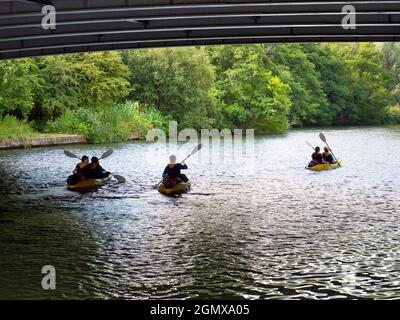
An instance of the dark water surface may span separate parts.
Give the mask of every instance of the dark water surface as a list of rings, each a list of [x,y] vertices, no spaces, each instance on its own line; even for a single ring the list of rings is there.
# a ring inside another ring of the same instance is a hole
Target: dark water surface
[[[230,155],[211,164],[198,157],[188,160],[189,174],[193,182],[192,192],[179,198],[169,198],[158,193],[152,186],[158,181],[168,153],[156,144],[136,143],[113,145],[115,155],[103,161],[104,167],[127,178],[128,184],[113,183],[95,192],[77,193],[66,190],[64,180],[77,162],[64,156],[61,147],[5,151],[0,151],[0,298],[140,298],[207,298],[298,299],[367,298],[392,299],[400,297],[400,130],[385,128],[360,128],[324,131],[344,166],[337,170],[316,173],[303,169],[312,151],[304,142],[319,143],[317,130],[294,131],[282,136],[256,138],[254,157],[241,157],[235,154],[240,163],[224,163]],[[57,290],[47,292],[41,288],[41,267],[52,264],[57,270]],[[110,146],[72,146],[68,149],[78,154],[99,155]],[[191,146],[180,146],[178,154],[183,158]]]

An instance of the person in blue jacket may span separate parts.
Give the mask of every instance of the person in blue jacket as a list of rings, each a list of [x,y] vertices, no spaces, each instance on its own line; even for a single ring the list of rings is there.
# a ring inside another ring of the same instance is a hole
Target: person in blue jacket
[[[323,151],[322,156],[324,161],[329,163],[332,164],[336,163],[336,162],[333,156],[328,147],[324,147],[324,153]]]
[[[176,156],[172,154],[169,158],[170,162],[165,168],[163,173],[164,183],[167,184],[166,187],[170,187],[177,183],[178,182],[188,182],[188,179],[186,175],[181,173],[181,170],[185,170],[189,168],[188,167],[184,162],[182,163],[176,163]]]

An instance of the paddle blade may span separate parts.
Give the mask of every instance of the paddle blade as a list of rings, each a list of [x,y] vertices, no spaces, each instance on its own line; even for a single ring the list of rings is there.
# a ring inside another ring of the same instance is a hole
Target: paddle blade
[[[103,154],[100,159],[104,159],[107,158],[113,154],[113,149],[110,149],[108,150],[104,153]]]
[[[322,141],[326,143],[326,138],[324,134],[322,133],[320,133],[319,136]]]
[[[113,173],[113,177],[117,180],[118,180],[119,183],[126,183],[126,179],[122,176],[118,175],[114,175]]]
[[[310,146],[314,151],[315,149],[311,144],[311,143],[307,141],[308,142],[306,142],[308,146]]]
[[[202,147],[204,145],[200,144],[196,146],[192,151],[190,155],[192,155],[199,151]]]
[[[71,152],[70,152],[66,150],[64,150],[64,153],[67,157],[80,159],[80,158]]]
[[[185,159],[180,162],[182,163],[186,161],[186,160],[194,154],[198,152],[202,147],[204,145],[200,144],[196,146],[192,151]]]

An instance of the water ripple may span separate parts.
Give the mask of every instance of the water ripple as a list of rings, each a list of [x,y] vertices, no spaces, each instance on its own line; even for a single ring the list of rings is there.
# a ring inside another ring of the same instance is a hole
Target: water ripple
[[[387,129],[349,129],[326,131],[330,143],[344,161],[344,168],[318,174],[304,170],[304,165],[310,154],[304,141],[316,141],[318,130],[294,131],[282,137],[259,138],[256,142],[254,161],[240,164],[202,163],[194,158],[189,163],[193,186],[191,193],[178,198],[170,198],[159,195],[154,188],[168,155],[160,151],[154,158],[154,146],[145,143],[115,144],[113,157],[103,162],[104,166],[128,179],[125,185],[115,182],[95,192],[78,193],[65,190],[64,179],[75,164],[73,160],[63,158],[61,148],[0,151],[0,245],[0,298],[76,299],[81,298],[119,299],[123,298],[192,299],[230,298],[269,299],[400,299],[400,235],[398,227],[400,220],[399,176],[397,163],[400,148],[398,132]],[[41,266],[52,263],[57,269],[57,290],[51,293],[40,289]],[[99,154],[109,146],[71,146],[73,153]],[[381,150],[390,150],[382,159]],[[375,148],[359,148],[372,144]]]

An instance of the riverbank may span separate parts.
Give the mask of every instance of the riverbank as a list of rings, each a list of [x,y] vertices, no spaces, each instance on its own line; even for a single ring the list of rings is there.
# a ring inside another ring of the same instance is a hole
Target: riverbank
[[[37,133],[30,138],[22,139],[6,139],[0,140],[0,150],[5,149],[14,149],[36,147],[42,147],[58,145],[84,144],[88,143],[85,137],[80,135],[62,134],[45,134]],[[129,135],[129,140],[140,140],[140,134],[134,132]]]
[[[0,150],[9,149],[31,148],[40,147],[44,147],[60,145],[77,144],[89,144],[84,136],[73,134],[51,134],[37,133],[30,138],[22,139],[0,139]],[[132,141],[135,140],[141,140],[140,134],[136,132],[132,132],[129,136],[128,140]]]
[[[58,145],[79,144],[83,144],[87,143],[86,139],[82,136],[78,135],[58,134],[37,134],[31,138],[23,139],[8,139],[0,140],[0,149],[11,149],[33,147],[49,146]]]

